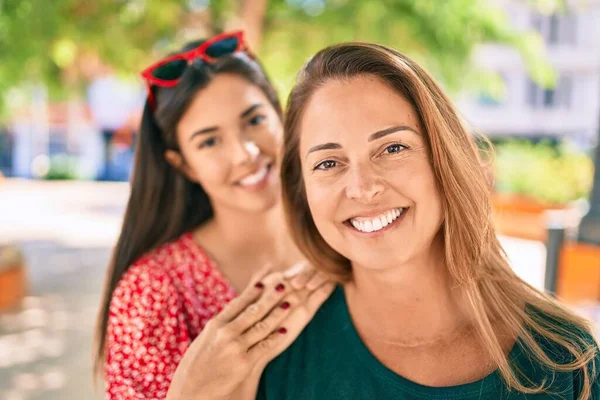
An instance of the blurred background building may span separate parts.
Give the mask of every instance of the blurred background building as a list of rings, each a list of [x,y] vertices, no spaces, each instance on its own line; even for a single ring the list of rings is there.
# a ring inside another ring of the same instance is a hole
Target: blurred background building
[[[532,29],[539,32],[546,46],[548,58],[556,73],[555,87],[545,88],[532,80],[522,59],[516,49],[501,45],[487,44],[480,46],[475,54],[479,64],[498,73],[506,87],[499,97],[482,94],[461,103],[461,109],[476,127],[492,137],[552,138],[556,139],[569,138],[589,148],[597,143],[600,102],[600,2],[590,0],[588,7],[571,9],[563,13],[543,13],[521,1],[505,2],[505,7],[514,25],[523,29]]]

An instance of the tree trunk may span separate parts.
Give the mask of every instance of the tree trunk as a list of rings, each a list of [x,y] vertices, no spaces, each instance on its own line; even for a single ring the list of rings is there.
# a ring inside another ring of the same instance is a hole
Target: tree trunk
[[[261,44],[266,13],[268,4],[268,0],[239,0],[237,17],[236,21],[232,21],[232,28],[242,29],[245,31],[246,39],[251,50],[257,51]]]

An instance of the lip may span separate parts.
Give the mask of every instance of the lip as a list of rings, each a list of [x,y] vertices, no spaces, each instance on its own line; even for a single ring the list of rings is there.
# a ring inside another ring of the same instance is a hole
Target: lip
[[[404,209],[408,211],[409,207],[403,207],[399,206],[397,207],[391,207],[374,209],[366,211],[360,212],[360,214],[355,214],[345,219],[344,222],[348,221],[354,218],[368,219],[380,216],[385,213],[396,209]]]
[[[353,218],[357,218],[358,216],[346,219],[343,223],[351,232],[361,237],[376,237],[381,235],[399,226],[408,212],[412,209],[409,207],[396,207],[399,208],[403,208],[405,211],[397,218],[392,223],[381,229],[377,231],[371,232],[364,232],[360,231],[353,226],[350,221]],[[362,213],[359,217],[367,217],[365,218],[375,217],[394,208],[386,208],[388,209],[383,209],[377,213],[378,212],[374,212]]]
[[[274,161],[270,159],[263,156],[259,156],[254,167],[251,171],[246,172],[243,174],[232,180],[233,184],[237,184],[246,177],[250,175],[254,174],[264,167],[267,166],[271,166],[275,162]]]
[[[260,190],[266,187],[271,179],[273,172],[273,162],[265,162],[251,172],[243,176],[239,179],[235,181],[234,186],[240,189],[252,191]],[[254,184],[250,185],[241,185],[239,182],[247,176],[254,174],[266,166],[267,170],[265,177],[260,181]]]

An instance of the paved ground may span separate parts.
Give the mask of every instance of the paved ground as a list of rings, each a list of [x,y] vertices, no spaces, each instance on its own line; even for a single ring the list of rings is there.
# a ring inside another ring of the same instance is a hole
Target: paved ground
[[[0,316],[0,400],[60,400],[101,399],[102,395],[93,391],[91,368],[91,344],[102,284],[111,246],[115,241],[128,193],[128,185],[124,183],[38,182],[9,180],[0,184],[0,244],[15,243],[23,249],[27,260],[30,285],[29,296],[20,310]],[[537,288],[543,285],[545,246],[541,243],[508,238],[501,238],[517,273]],[[589,314],[597,311],[594,305],[583,310]]]
[[[0,185],[0,244],[15,243],[24,251],[27,262],[30,287],[29,296],[17,312],[0,315],[0,400],[57,400],[102,399],[102,395],[92,389],[91,354],[93,333],[103,280],[112,244],[115,240],[128,192],[127,183],[59,183],[16,181],[9,181]]]

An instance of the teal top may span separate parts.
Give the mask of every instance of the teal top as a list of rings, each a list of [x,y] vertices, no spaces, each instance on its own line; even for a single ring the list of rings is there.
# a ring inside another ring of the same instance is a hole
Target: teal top
[[[338,287],[317,313],[295,342],[284,352],[267,366],[261,379],[257,399],[262,400],[388,400],[415,400],[420,399],[455,400],[495,399],[518,400],[529,399],[544,400],[549,399],[574,400],[578,398],[581,381],[580,373],[553,373],[530,361],[521,343],[517,341],[509,356],[523,372],[535,382],[540,382],[545,377],[552,383],[548,394],[527,395],[513,390],[509,391],[497,371],[478,381],[462,385],[447,387],[429,387],[411,381],[397,374],[378,361],[361,340],[351,320],[343,289]],[[568,352],[554,344],[539,342],[549,353],[568,361]],[[592,399],[600,399],[600,388],[597,377],[594,383]]]

